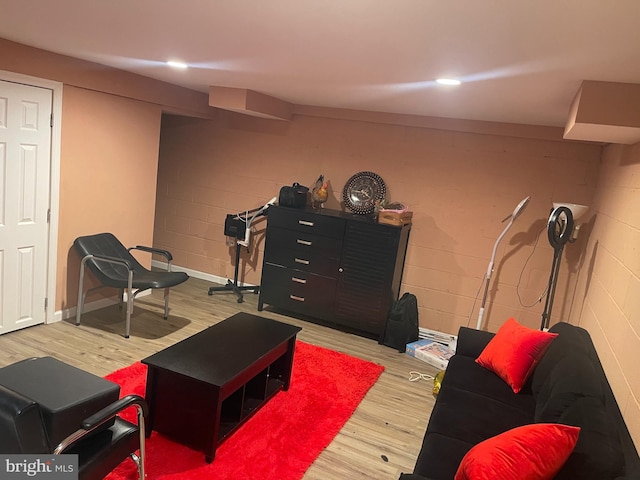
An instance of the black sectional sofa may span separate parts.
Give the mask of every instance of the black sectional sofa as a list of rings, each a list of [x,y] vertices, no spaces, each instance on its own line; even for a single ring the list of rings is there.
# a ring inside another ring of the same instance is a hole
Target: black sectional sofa
[[[463,457],[476,444],[516,427],[537,423],[559,423],[581,427],[577,443],[563,467],[554,478],[564,480],[623,480],[640,479],[640,460],[608,382],[588,332],[581,328],[562,322],[553,326],[549,331],[559,334],[551,343],[522,390],[517,395],[499,376],[474,362],[495,334],[462,327],[459,332],[456,354],[451,358],[427,428],[413,474],[401,474],[401,480],[452,480]]]

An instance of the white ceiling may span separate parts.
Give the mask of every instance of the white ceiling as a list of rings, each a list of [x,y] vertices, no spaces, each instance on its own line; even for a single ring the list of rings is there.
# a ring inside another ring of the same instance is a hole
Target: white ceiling
[[[212,85],[252,89],[297,104],[444,117],[564,127],[571,102],[582,80],[593,80],[640,83],[640,0],[0,0],[0,37],[36,47],[120,68],[204,92]],[[434,78],[451,75],[467,82],[457,88],[435,85]],[[162,62],[176,58],[192,65],[186,72],[169,69]]]

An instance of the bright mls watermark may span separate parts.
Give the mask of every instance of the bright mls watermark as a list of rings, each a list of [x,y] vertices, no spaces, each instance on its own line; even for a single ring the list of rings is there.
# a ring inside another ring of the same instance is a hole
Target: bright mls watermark
[[[78,480],[78,456],[65,454],[61,455],[42,455],[0,454],[0,480],[40,479],[55,480]]]

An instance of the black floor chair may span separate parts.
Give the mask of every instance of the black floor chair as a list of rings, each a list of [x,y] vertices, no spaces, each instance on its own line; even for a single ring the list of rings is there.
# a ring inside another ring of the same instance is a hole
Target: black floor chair
[[[4,454],[26,454],[51,455],[51,461],[58,464],[54,456],[60,454],[74,454],[78,456],[78,480],[101,480],[129,456],[136,463],[139,480],[145,479],[145,418],[148,412],[148,407],[144,399],[137,395],[129,395],[119,399],[120,389],[118,384],[106,380],[50,357],[27,358],[0,369],[0,451]],[[133,423],[120,417],[119,413],[134,406],[137,411],[137,421]]]
[[[74,242],[74,246],[82,258],[80,269],[77,310],[76,315],[76,324],[79,325],[86,295],[91,289],[84,291],[84,272],[87,265],[100,283],[100,287],[111,287],[119,290],[119,299],[122,306],[125,289],[127,294],[127,304],[125,326],[125,338],[129,338],[130,332],[130,323],[135,296],[141,292],[150,289],[164,289],[164,319],[168,318],[169,308],[169,288],[185,282],[189,277],[185,272],[171,272],[172,255],[169,251],[143,246],[136,246],[127,249],[112,233],[101,233],[93,235],[78,237]],[[168,271],[152,271],[147,269],[139,263],[131,253],[131,250],[139,250],[162,255],[167,259]]]

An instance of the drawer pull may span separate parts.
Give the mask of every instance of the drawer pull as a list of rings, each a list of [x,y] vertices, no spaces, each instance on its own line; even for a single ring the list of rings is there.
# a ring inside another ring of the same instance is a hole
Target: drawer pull
[[[298,283],[302,284],[306,284],[308,282],[306,281],[308,280],[295,277],[291,277],[292,281]]]
[[[297,239],[297,243],[303,245],[310,246],[313,244],[311,243],[313,242],[300,239]]]
[[[294,296],[296,295],[290,295],[290,299],[302,302],[304,302],[304,297]]]
[[[300,220],[297,222],[301,225],[312,227],[314,226],[314,222],[307,221],[301,220]]]
[[[294,262],[306,265],[309,265],[310,263],[310,261],[308,260],[297,258],[295,258]]]

